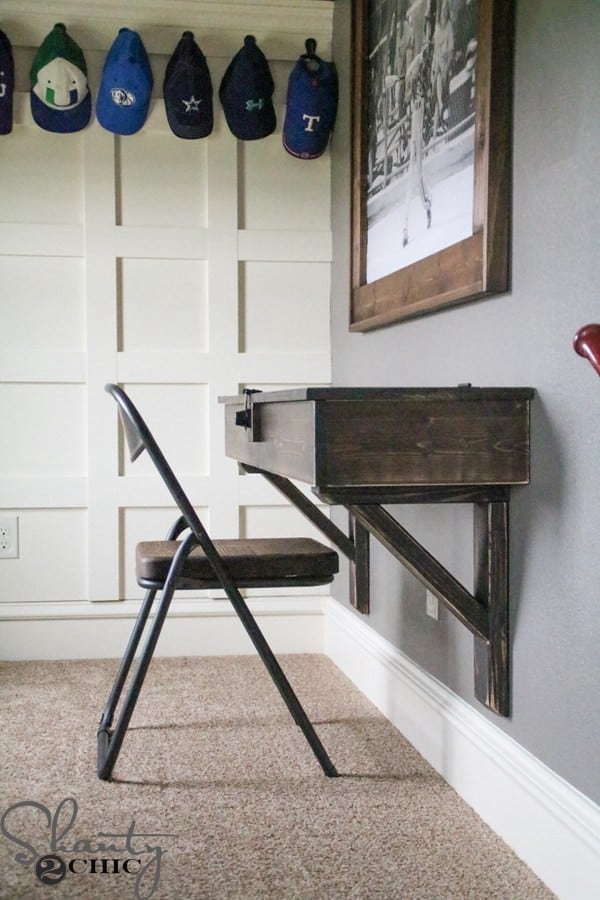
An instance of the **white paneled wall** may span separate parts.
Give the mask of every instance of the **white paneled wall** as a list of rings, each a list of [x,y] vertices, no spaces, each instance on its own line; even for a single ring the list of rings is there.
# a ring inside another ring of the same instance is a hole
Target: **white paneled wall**
[[[0,25],[13,44],[17,74],[14,132],[0,138],[1,201],[0,206],[0,515],[19,516],[20,558],[0,561],[0,656],[86,655],[98,623],[130,616],[140,592],[132,575],[133,547],[138,540],[163,534],[174,514],[169,498],[144,458],[131,466],[120,443],[115,406],[102,389],[106,381],[123,383],[140,407],[215,536],[310,533],[311,527],[259,478],[238,475],[236,464],[224,456],[223,411],[217,400],[247,385],[262,387],[328,383],[330,379],[329,316],[331,238],[329,154],[311,163],[294,159],[281,146],[287,76],[307,37],[315,37],[324,58],[330,54],[332,3],[322,1],[268,3],[140,2],[80,3],[3,2]],[[139,30],[150,56],[156,83],[149,118],[140,133],[116,138],[93,121],[84,131],[66,136],[44,132],[31,120],[27,77],[35,50],[56,21],[62,21],[85,52],[94,97],[104,57],[121,24]],[[277,132],[265,140],[242,144],[229,132],[217,97],[221,75],[247,33],[253,33],[269,59],[276,84]],[[207,56],[215,91],[215,129],[208,139],[184,142],[169,132],[162,99],[162,80],[168,59],[184,29],[191,29]],[[182,599],[179,609],[186,621],[218,609],[219,595]],[[307,591],[294,612],[314,611],[315,592]],[[190,650],[176,639],[168,653]]]

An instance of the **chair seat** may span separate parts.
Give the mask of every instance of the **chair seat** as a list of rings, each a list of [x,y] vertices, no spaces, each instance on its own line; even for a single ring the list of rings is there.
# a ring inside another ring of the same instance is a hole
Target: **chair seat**
[[[234,539],[213,541],[219,554],[238,587],[298,585],[311,585],[329,583],[338,570],[338,554],[328,546],[309,538],[279,538],[275,539]],[[139,584],[145,587],[164,584],[172,561],[181,541],[151,541],[138,543],[136,553],[136,575]],[[178,588],[221,587],[202,548],[195,547],[184,562],[178,584]]]

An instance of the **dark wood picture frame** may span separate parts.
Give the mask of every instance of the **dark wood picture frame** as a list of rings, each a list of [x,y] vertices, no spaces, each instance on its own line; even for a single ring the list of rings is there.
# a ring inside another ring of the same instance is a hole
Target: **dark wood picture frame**
[[[401,320],[434,312],[447,306],[504,292],[509,288],[509,258],[512,157],[512,108],[514,0],[477,0],[477,45],[475,71],[474,128],[473,232],[471,236],[367,284],[367,177],[369,81],[368,34],[370,0],[355,0],[353,28],[352,177],[352,285],[349,329],[360,333]],[[397,242],[402,246],[402,237],[399,233]]]

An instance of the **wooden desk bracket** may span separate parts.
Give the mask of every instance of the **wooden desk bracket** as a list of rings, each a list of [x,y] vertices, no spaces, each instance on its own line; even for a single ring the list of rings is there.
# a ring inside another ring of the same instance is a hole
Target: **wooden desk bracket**
[[[351,603],[362,614],[369,613],[369,535],[373,536],[446,606],[449,611],[474,634],[474,671],[475,695],[480,702],[500,716],[508,716],[510,712],[508,593],[508,530],[509,486],[453,486],[328,488],[325,492],[313,487],[315,495],[328,504],[343,505],[349,513],[349,536],[336,526],[314,503],[286,477],[241,463],[245,471],[262,475],[326,535],[351,562]],[[473,503],[474,563],[474,593],[470,592],[384,508],[382,504],[443,503]]]

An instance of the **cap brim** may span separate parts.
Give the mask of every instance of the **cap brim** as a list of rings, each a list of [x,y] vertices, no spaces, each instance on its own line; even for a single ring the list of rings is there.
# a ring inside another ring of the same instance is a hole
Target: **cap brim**
[[[230,130],[235,137],[241,140],[255,140],[264,138],[272,134],[276,128],[276,117],[274,108],[271,103],[261,111],[261,116],[258,120],[253,116],[251,120],[246,120],[246,113],[241,113],[237,107],[234,109],[223,102],[223,107],[227,123]]]
[[[165,103],[167,120],[172,133],[181,138],[188,139],[198,139],[206,137],[211,134],[213,127],[213,117],[207,117],[202,121],[193,123],[181,121]]]
[[[327,139],[317,144],[316,143],[310,146],[302,146],[293,141],[288,139],[284,133],[282,142],[286,151],[291,155],[297,158],[304,159],[315,159],[323,155],[327,147],[329,135]]]
[[[9,103],[5,102],[0,112],[0,135],[5,135],[10,133],[13,128],[13,110],[12,97]]]
[[[84,129],[90,121],[92,108],[90,91],[81,103],[73,109],[65,110],[54,109],[44,104],[36,94],[30,91],[32,116],[37,124],[45,130],[58,133],[71,133]]]

